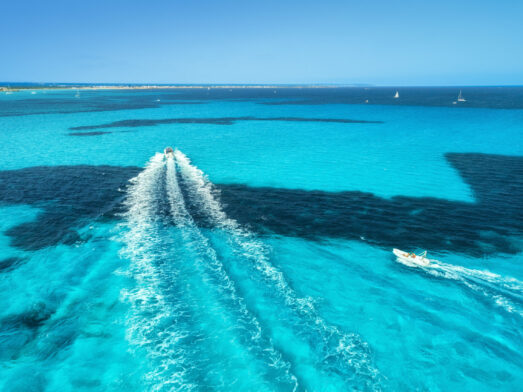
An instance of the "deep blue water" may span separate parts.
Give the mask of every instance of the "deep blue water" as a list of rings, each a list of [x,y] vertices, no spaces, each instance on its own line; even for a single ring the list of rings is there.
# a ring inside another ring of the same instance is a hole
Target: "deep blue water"
[[[523,383],[523,87],[462,88],[466,102],[455,103],[459,88],[360,88],[203,89],[94,91],[80,90],[28,90],[0,96],[0,291],[0,390],[4,391],[283,391],[410,390],[517,391]],[[427,250],[434,263],[428,269],[401,264],[392,254],[392,247],[412,251]],[[159,153],[169,144],[177,149],[174,158],[166,159]]]

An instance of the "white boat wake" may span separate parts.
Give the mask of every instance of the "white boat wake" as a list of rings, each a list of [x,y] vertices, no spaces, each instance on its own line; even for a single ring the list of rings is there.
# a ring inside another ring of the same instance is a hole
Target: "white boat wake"
[[[157,249],[159,235],[156,225],[157,210],[156,212],[157,185],[165,168],[162,154],[156,154],[149,162],[144,171],[132,180],[124,203],[128,210],[124,215],[125,220],[122,241],[125,245],[121,252],[122,256],[130,261],[128,274],[136,281],[136,288],[121,292],[122,300],[130,304],[131,311],[127,321],[127,337],[132,345],[145,351],[150,366],[145,378],[149,389],[153,391],[173,390],[178,391],[193,391],[196,386],[185,377],[192,367],[192,363],[187,363],[181,341],[191,333],[177,322],[179,313],[183,305],[165,296],[163,291],[161,273],[155,264],[159,256]]]
[[[271,263],[266,246],[253,234],[228,217],[213,192],[213,186],[182,152],[177,151],[173,154],[156,154],[141,173],[131,181],[124,204],[127,209],[120,238],[124,245],[120,255],[129,261],[129,267],[126,274],[135,281],[134,287],[121,292],[122,300],[129,304],[130,312],[127,321],[127,337],[139,357],[144,353],[148,369],[144,378],[150,391],[191,391],[199,388],[209,372],[218,377],[219,373],[213,371],[216,364],[204,359],[207,355],[195,341],[202,339],[209,345],[221,336],[233,336],[238,350],[245,349],[263,380],[260,385],[276,387],[280,390],[307,390],[307,374],[295,375],[294,368],[302,365],[294,354],[290,354],[283,343],[274,345],[270,330],[266,331],[258,319],[259,308],[253,312],[242,297],[209,236],[197,225],[186,204],[185,195],[225,238],[224,243],[241,259],[251,272],[249,278],[257,281],[293,316],[288,321],[298,339],[303,340],[316,354],[310,365],[322,370],[329,380],[340,380],[349,387],[358,385],[365,390],[381,390],[380,382],[383,378],[372,363],[369,346],[356,334],[345,333],[335,326],[327,323],[318,313],[311,298],[300,297],[289,284],[282,272]],[[228,331],[224,335],[210,329],[193,329],[198,318],[212,316],[216,311],[224,321]],[[198,284],[198,293],[184,292],[188,288],[186,276],[187,271]],[[210,295],[214,299],[206,305],[197,303],[201,295]],[[234,377],[238,368],[230,373]],[[182,180],[183,192],[178,181]]]
[[[259,367],[265,378],[264,384],[277,385],[279,390],[297,391],[299,382],[292,373],[289,364],[265,336],[257,319],[250,313],[208,241],[202,234],[185,207],[185,202],[178,186],[173,159],[157,153],[141,173],[131,181],[124,204],[127,210],[122,228],[121,240],[124,245],[120,255],[131,262],[126,274],[136,282],[135,287],[121,292],[122,300],[130,305],[130,313],[127,318],[127,339],[135,349],[138,358],[144,351],[148,368],[145,379],[149,391],[190,391],[201,387],[200,383],[211,378],[214,386],[221,384],[220,375],[214,369],[215,363],[208,364],[206,354],[193,342],[219,337],[214,331],[194,329],[194,322],[187,324],[187,315],[202,309],[188,309],[187,294],[183,297],[172,288],[180,285],[175,261],[178,252],[183,252],[171,237],[178,232],[183,241],[183,246],[192,250],[189,257],[201,267],[201,283],[211,290],[218,290],[217,297],[228,305],[219,318],[228,317],[231,312],[234,316],[236,337],[252,355],[253,360],[263,363]],[[171,218],[176,224],[176,233],[165,229],[166,219],[161,215],[166,199],[169,205]],[[202,337],[202,333],[213,334]]]

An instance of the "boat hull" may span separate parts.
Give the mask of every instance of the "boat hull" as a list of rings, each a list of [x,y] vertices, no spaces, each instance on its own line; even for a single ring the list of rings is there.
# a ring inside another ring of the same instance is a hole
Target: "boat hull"
[[[174,156],[174,150],[170,147],[166,147],[164,150],[164,154],[165,158],[173,158]]]
[[[404,264],[407,264],[413,266],[427,267],[431,264],[429,259],[410,253],[397,249],[393,249],[393,253],[398,259],[400,261]]]

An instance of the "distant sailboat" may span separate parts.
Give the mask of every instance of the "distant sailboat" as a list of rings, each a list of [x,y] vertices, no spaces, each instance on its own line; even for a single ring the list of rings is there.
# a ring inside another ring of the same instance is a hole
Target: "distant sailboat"
[[[462,92],[461,90],[460,90],[457,101],[460,102],[466,102],[466,100],[464,97],[463,99]]]
[[[394,96],[395,99],[398,99],[399,97],[399,91],[397,90]]]
[[[78,89],[77,90],[75,96],[75,98],[80,98],[80,93]]]

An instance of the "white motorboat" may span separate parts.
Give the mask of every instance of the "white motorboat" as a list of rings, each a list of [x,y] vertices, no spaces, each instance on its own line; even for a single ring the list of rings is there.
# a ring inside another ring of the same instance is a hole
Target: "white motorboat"
[[[405,264],[416,266],[427,267],[431,265],[431,260],[427,258],[427,250],[417,255],[413,253],[406,252],[398,249],[393,249],[393,253],[398,259],[400,261]]]
[[[174,152],[172,147],[166,147],[164,150],[164,154],[165,158],[173,158],[174,156]]]

